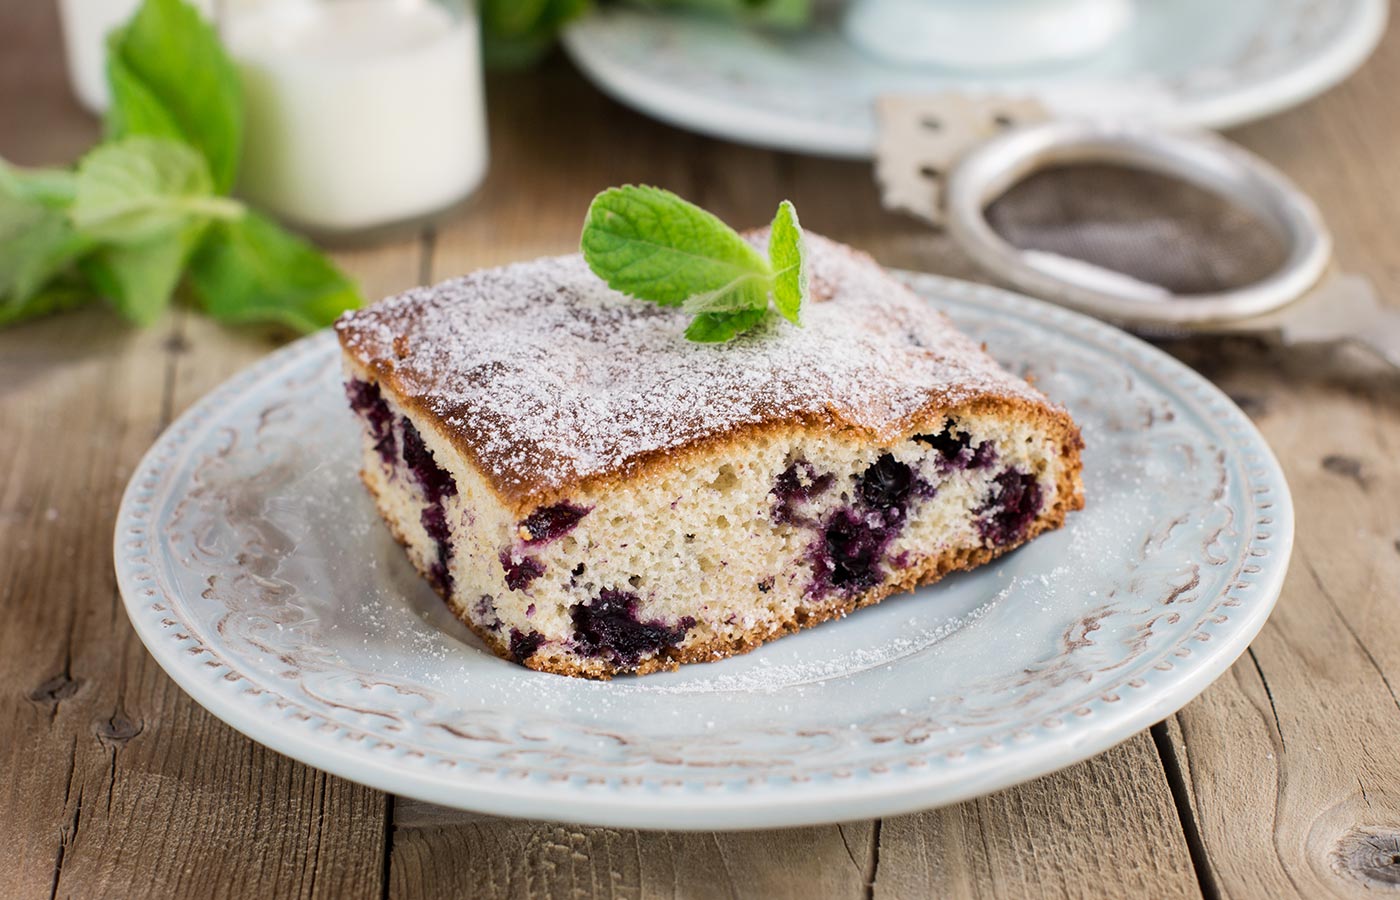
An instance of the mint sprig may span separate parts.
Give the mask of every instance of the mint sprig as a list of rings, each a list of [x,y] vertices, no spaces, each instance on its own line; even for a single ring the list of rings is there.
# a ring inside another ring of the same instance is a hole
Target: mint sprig
[[[226,196],[236,179],[244,126],[243,96],[236,69],[212,29],[185,0],[144,0],[131,21],[108,37],[108,78],[113,99],[105,124],[107,139],[83,157],[75,170],[15,168],[0,162],[0,326],[65,310],[104,296],[123,317],[142,326],[158,319],[183,284],[210,316],[229,322],[276,322],[306,332],[323,326],[362,302],[356,286],[314,247]]]
[[[588,267],[612,288],[627,295],[666,306],[677,306],[696,316],[684,334],[692,342],[725,342],[770,318],[770,295],[778,313],[798,326],[808,293],[803,234],[792,203],[781,202],[770,230],[767,258],[752,244],[712,214],[664,189],[630,185],[602,191],[591,203],[581,237],[581,248]]]
[[[201,218],[237,218],[243,214],[243,205],[215,194],[206,160],[190,146],[176,141],[136,136],[102,145],[83,158],[78,167],[74,199],[68,211],[73,226],[90,239],[121,245],[140,244],[169,234]]]
[[[235,184],[244,131],[243,93],[236,67],[224,51],[214,30],[194,7],[179,0],[145,0],[127,25],[113,32],[108,38],[107,73],[113,99],[105,123],[109,139],[140,135],[180,140],[198,151],[208,162],[209,172],[218,191],[226,194]]]
[[[344,311],[361,305],[357,286],[307,242],[283,230],[263,216],[251,211],[240,219],[212,223],[211,234],[190,262],[188,276],[193,292],[207,312],[225,322],[276,322],[299,331],[311,332],[334,320]]]

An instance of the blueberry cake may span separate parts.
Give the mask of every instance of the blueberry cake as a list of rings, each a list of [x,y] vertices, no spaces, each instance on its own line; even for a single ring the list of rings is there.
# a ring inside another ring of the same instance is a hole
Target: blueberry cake
[[[1079,432],[1067,413],[998,364],[866,255],[809,234],[810,300],[800,329],[778,320],[718,346],[684,341],[687,314],[615,294],[575,254],[498,268],[399,295],[339,320],[349,401],[363,425],[363,481],[414,564],[466,624],[500,656],[540,671],[597,678],[646,673],[728,656],[983,563],[1061,524],[1082,502]]]

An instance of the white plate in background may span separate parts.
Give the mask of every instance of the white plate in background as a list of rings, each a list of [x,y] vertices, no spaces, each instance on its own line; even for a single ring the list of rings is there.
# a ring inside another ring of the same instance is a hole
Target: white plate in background
[[[813,29],[791,34],[736,26],[728,21],[680,12],[609,5],[570,26],[563,40],[571,56],[591,79],[619,100],[663,121],[713,136],[797,153],[860,158],[871,158],[875,141],[874,99],[884,93],[986,92],[1037,99],[1058,116],[1128,116],[1167,126],[1223,128],[1260,118],[1303,102],[1346,78],[1367,59],[1386,29],[1387,0],[1138,0],[1133,21],[1109,48],[1070,62],[989,73],[887,64],[862,53],[841,35],[833,11],[820,14]]]

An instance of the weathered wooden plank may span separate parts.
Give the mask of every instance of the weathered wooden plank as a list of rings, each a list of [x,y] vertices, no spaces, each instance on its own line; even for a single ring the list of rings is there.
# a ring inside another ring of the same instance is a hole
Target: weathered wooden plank
[[[517,821],[457,813],[400,799],[397,803],[390,896],[394,898],[550,898],[555,897],[650,898],[821,898],[864,897],[871,868],[872,823],[764,832],[708,833],[644,832]]]
[[[252,330],[231,332],[192,314],[178,314],[156,329],[135,332],[104,311],[93,310],[0,333],[0,360],[7,388],[0,402],[0,420],[7,423],[5,470],[29,475],[6,480],[0,498],[0,609],[7,627],[0,629],[0,713],[5,790],[0,796],[0,843],[19,850],[6,876],[23,895],[122,896],[379,896],[383,874],[386,798],[373,791],[335,779],[262,749],[205,713],[176,688],[149,658],[124,619],[111,573],[110,534],[117,501],[131,468],[170,416],[269,346],[266,335]],[[420,268],[416,239],[392,248],[347,257],[346,264],[378,292],[416,282]]]
[[[1144,733],[1092,760],[1022,786],[945,809],[885,820],[881,829],[879,859],[874,898],[955,897],[999,898],[1118,897],[1187,898],[1201,895],[1192,863],[1152,739]]]
[[[0,843],[16,852],[5,867],[6,887],[36,896],[49,891],[66,856],[106,800],[108,750],[102,742],[117,706],[117,677],[130,633],[117,606],[111,569],[111,523],[124,477],[160,426],[164,364],[160,331],[132,334],[107,315],[94,313],[23,326],[0,334],[0,421],[6,424],[0,463],[7,475],[0,487],[0,648],[0,768],[6,774],[0,799]]]

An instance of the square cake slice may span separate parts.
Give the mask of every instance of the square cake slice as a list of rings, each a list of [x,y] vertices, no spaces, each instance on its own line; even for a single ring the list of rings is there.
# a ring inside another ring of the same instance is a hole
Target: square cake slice
[[[808,235],[811,299],[801,328],[776,320],[723,345],[685,341],[686,314],[614,293],[575,255],[510,265],[398,295],[339,320],[349,400],[364,425],[363,481],[416,566],[464,622],[500,656],[540,671],[599,678],[719,659],[990,560],[1063,523],[1069,511],[1082,507],[1080,434],[1067,412],[1003,369],[940,314],[865,256],[837,243]]]

